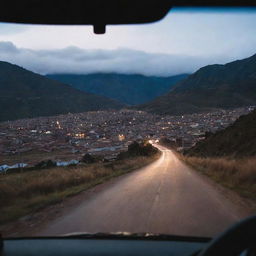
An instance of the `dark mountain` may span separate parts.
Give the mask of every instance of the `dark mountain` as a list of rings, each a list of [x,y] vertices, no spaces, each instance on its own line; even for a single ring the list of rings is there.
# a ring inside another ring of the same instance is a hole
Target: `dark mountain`
[[[41,116],[46,116],[74,112],[72,113],[87,111],[105,109],[117,109],[123,106],[121,103],[104,97],[82,92],[64,84],[26,70],[16,65],[5,62],[0,62],[0,121]]]
[[[203,140],[199,142],[193,147],[186,152],[185,154],[192,156],[208,157],[227,156],[233,156],[237,157],[252,156],[256,155],[256,109],[254,111],[245,116],[241,116],[235,123],[223,130],[219,131],[214,134],[209,133],[207,137]]]
[[[72,85],[75,88],[87,92],[92,93],[114,99],[126,104],[130,105],[141,104],[152,100],[158,96],[162,95],[168,92],[173,85],[180,81],[188,76],[184,74],[170,77],[160,77],[137,75],[130,75],[110,73],[96,73],[94,74],[82,75],[62,74],[58,74],[48,75],[49,78]]]
[[[159,97],[151,102],[138,106],[139,109],[162,114],[180,114],[187,113],[202,112],[216,109],[217,108],[231,108],[252,105],[256,105],[256,55],[253,55],[252,57],[245,59],[232,62],[225,65],[210,65],[202,68],[174,86],[168,94]]]

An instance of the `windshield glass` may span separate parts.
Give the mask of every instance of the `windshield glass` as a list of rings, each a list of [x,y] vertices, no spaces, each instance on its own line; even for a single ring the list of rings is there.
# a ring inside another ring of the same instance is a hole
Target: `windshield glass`
[[[156,23],[144,25],[108,26],[105,35],[94,35],[91,26],[54,26],[24,25],[0,23],[0,203],[1,207],[0,232],[5,236],[48,236],[74,233],[121,232],[167,234],[193,236],[214,236],[245,217],[255,214],[256,146],[255,127],[256,107],[256,8],[173,8],[164,19]]]

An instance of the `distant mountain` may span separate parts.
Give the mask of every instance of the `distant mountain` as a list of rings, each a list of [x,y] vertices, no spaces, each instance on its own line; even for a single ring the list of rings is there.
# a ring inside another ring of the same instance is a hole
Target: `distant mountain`
[[[62,83],[52,80],[48,78],[24,69],[16,65],[0,61],[0,121],[10,120],[40,116],[46,116],[74,112],[72,113],[87,111],[105,109],[119,109],[124,105],[114,100],[112,100],[104,97],[82,92]]]
[[[201,112],[212,110],[219,108],[231,108],[252,105],[256,105],[256,55],[253,56],[246,59],[236,61],[223,65],[210,65],[202,68],[182,81],[176,84],[174,88],[172,88],[168,94],[161,96],[150,102],[137,107],[142,110],[163,114],[179,114]]]
[[[256,109],[254,111],[245,116],[241,116],[235,123],[223,130],[219,131],[214,134],[209,133],[206,139],[200,141],[193,147],[185,152],[186,155],[204,157],[232,156],[238,157],[251,156],[256,156],[256,135],[255,137],[256,129]]]
[[[79,90],[103,96],[117,100],[125,104],[131,105],[140,104],[153,100],[155,98],[168,92],[173,85],[180,81],[188,76],[185,74],[168,77],[157,77],[153,76],[133,75],[135,74],[130,75],[111,73],[96,73],[94,74],[82,75],[62,74],[58,74],[46,75],[50,78],[70,85]]]

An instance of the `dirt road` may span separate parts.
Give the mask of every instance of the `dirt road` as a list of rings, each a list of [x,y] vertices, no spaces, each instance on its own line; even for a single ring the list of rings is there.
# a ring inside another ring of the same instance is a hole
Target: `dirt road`
[[[213,185],[181,162],[172,151],[158,145],[163,155],[155,162],[139,170],[119,178],[108,186],[87,198],[71,210],[66,214],[49,223],[35,235],[56,235],[77,232],[115,232],[119,231],[161,233],[183,235],[212,236],[222,231],[241,218],[245,217],[237,205],[232,202],[221,192]]]

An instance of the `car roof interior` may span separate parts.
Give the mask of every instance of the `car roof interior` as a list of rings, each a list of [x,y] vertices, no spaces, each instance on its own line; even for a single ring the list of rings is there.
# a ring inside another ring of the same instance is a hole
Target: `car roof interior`
[[[193,7],[210,6],[256,6],[256,1],[250,0],[238,1],[224,0],[139,0],[110,0],[106,1],[100,0],[87,1],[83,0],[43,0],[25,0],[21,1],[9,0],[5,0],[1,2],[0,17],[0,22],[8,22],[32,24],[43,24],[66,25],[93,25],[95,33],[100,34],[105,33],[105,29],[106,25],[125,24],[137,24],[154,22],[161,19],[171,10],[172,6],[189,6]]]

